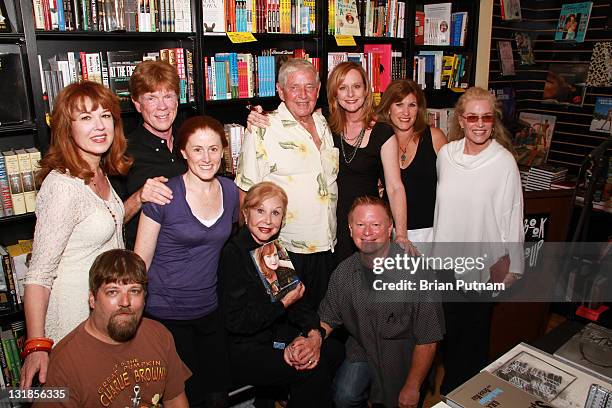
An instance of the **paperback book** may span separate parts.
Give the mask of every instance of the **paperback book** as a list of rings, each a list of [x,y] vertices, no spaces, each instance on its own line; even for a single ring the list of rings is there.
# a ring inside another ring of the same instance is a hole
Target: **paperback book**
[[[612,98],[607,98],[597,97],[592,120],[590,127],[590,131],[607,133],[612,135]]]
[[[451,3],[440,3],[438,4],[425,4],[424,7],[425,18],[424,25],[424,45],[450,45],[451,13]]]
[[[593,4],[593,2],[580,2],[582,3],[565,4],[562,6],[555,35],[555,41],[584,42],[585,36],[587,29]]]
[[[286,250],[279,240],[275,240],[255,249],[250,252],[260,278],[272,302],[278,302],[300,282],[299,278]]]
[[[555,63],[549,65],[549,69],[544,88],[543,95],[543,100],[546,102],[563,104],[579,106],[583,105],[586,88],[586,81],[588,68],[588,64],[582,63]]]
[[[539,165],[545,163],[547,158],[554,129],[556,120],[555,116],[539,114],[527,112],[521,112],[519,115],[519,128],[514,135],[513,142],[517,155],[517,161],[520,165],[533,166]]]
[[[359,36],[361,35],[357,5],[355,0],[336,0],[336,20],[335,33],[339,35],[348,35]]]

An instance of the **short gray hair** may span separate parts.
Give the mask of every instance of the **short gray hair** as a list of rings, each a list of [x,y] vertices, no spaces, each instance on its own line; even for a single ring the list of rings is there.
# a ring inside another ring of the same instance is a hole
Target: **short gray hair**
[[[320,81],[318,72],[312,63],[307,60],[300,58],[291,58],[283,63],[279,71],[278,78],[278,82],[283,89],[286,84],[287,78],[291,73],[298,71],[311,71],[315,76],[317,85]]]

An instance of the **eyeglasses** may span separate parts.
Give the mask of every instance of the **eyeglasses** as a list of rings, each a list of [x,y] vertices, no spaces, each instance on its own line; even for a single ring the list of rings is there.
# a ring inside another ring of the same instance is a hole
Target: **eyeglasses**
[[[492,115],[485,115],[481,116],[475,115],[462,115],[463,118],[469,123],[477,123],[480,119],[484,123],[485,123],[489,124],[494,122],[494,116]]]

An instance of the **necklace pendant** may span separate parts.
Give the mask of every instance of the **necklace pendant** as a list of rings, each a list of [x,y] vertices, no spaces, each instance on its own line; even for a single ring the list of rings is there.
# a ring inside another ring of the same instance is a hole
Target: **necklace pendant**
[[[406,161],[407,157],[405,152],[403,153],[402,154],[400,158],[400,160],[402,164]]]

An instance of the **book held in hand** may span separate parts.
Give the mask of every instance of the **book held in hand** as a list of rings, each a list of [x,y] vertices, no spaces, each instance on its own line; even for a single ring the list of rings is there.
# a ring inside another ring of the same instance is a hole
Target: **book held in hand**
[[[274,240],[259,247],[251,251],[250,253],[262,282],[273,303],[274,302],[280,301],[285,295],[299,284],[300,280],[290,259],[286,250],[279,240]]]

